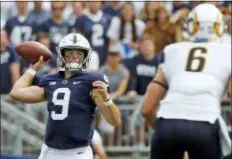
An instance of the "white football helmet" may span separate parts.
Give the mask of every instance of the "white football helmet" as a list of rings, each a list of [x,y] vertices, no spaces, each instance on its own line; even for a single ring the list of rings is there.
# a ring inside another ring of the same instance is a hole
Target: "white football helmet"
[[[90,57],[92,50],[88,41],[85,37],[78,33],[71,33],[63,37],[59,43],[57,50],[58,54],[58,64],[60,71],[66,71],[64,70],[74,71],[78,71],[82,69],[83,68],[87,68],[89,63]],[[72,63],[66,63],[65,61],[63,51],[66,49],[74,49],[83,50],[85,55],[84,59],[82,63],[76,63],[78,62]]]
[[[188,33],[191,41],[208,41],[206,42],[212,41],[218,38],[223,35],[224,27],[223,16],[219,9],[215,6],[211,4],[204,3],[197,6],[190,12],[188,16],[187,27]]]

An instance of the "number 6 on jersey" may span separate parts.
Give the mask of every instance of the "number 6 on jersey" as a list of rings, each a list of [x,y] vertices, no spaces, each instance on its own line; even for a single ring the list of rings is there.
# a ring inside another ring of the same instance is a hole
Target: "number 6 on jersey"
[[[189,53],[186,66],[186,71],[195,72],[201,72],[204,68],[206,61],[207,53],[207,49],[203,47],[194,47],[196,48],[192,48]]]

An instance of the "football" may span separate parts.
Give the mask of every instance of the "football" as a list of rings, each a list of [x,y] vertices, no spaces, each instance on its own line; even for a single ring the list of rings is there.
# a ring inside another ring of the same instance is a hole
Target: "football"
[[[23,42],[17,45],[16,47],[16,51],[19,55],[21,57],[26,60],[31,62],[34,63],[38,61],[40,56],[43,56],[44,61],[46,62],[52,58],[52,54],[50,50],[47,47],[40,43],[35,41],[26,41],[28,42]]]

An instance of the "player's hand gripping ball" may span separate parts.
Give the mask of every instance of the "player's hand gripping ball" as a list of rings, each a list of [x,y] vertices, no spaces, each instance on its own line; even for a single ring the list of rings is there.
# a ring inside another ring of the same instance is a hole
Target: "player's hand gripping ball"
[[[32,68],[36,71],[39,71],[46,63],[45,61],[44,63],[43,56],[41,56],[38,61],[34,64],[33,64]]]
[[[108,85],[107,87],[107,84],[101,81],[96,81],[94,82],[93,83],[93,87],[94,87],[93,91],[95,91],[100,97],[101,99],[105,101],[105,100],[109,99],[109,95],[107,89]]]
[[[44,62],[46,62],[52,58],[52,54],[50,50],[45,46],[42,44],[38,42],[32,41],[26,41],[28,42],[23,42],[16,46],[16,52],[24,59],[33,63],[37,62],[42,55],[43,57]]]

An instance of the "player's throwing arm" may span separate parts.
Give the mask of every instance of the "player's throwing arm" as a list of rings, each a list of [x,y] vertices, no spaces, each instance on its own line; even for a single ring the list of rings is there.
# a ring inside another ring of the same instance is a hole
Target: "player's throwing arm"
[[[42,68],[45,64],[45,63],[43,60],[43,56],[41,56],[38,62],[34,64],[32,68],[28,69],[26,72],[21,78],[17,80],[12,89],[10,93],[10,95],[13,99],[26,103],[34,103],[41,102],[45,100],[44,91],[44,89],[40,87],[36,86],[31,86],[33,79],[37,71]]]

